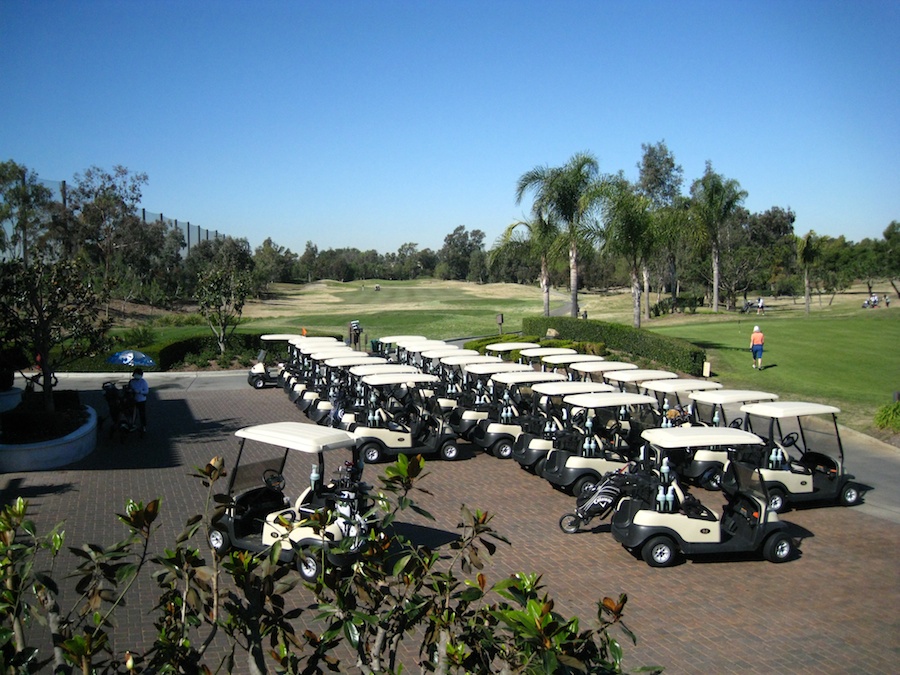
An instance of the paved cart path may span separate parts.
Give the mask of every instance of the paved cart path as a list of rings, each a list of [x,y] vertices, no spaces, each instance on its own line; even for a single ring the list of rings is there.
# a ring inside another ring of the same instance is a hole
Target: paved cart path
[[[851,434],[845,440],[849,462],[861,481],[873,487],[864,506],[793,510],[782,516],[803,539],[799,559],[780,565],[752,559],[705,558],[662,570],[651,569],[612,540],[605,525],[577,535],[564,535],[557,526],[558,517],[572,508],[572,499],[510,462],[479,454],[457,462],[430,461],[427,486],[433,495],[422,498],[422,505],[436,516],[436,522],[407,519],[433,540],[444,541],[454,533],[461,503],[495,513],[494,526],[514,544],[501,548],[486,574],[494,581],[516,571],[539,572],[559,611],[592,621],[599,598],[629,593],[626,621],[639,637],[638,646],[626,646],[626,667],[662,664],[668,673],[770,673],[774,672],[893,673],[900,658],[900,579],[897,554],[900,549],[897,453]],[[128,497],[143,500],[163,496],[162,527],[155,542],[160,549],[179,532],[186,518],[201,510],[203,495],[196,480],[187,475],[216,454],[234,460],[234,430],[251,424],[304,419],[280,389],[253,390],[246,384],[245,373],[151,375],[150,428],[145,438],[130,438],[123,444],[104,440],[96,452],[78,464],[56,471],[0,475],[3,501],[22,495],[29,498],[40,531],[65,519],[68,544],[114,542],[124,533],[114,516]],[[152,641],[154,633],[147,616],[158,595],[150,578],[141,578],[129,603],[117,613],[121,627],[115,648],[117,652]],[[104,414],[98,376],[68,376],[60,386],[84,390],[83,399]],[[287,492],[306,483],[308,466],[289,467]],[[699,492],[702,501],[715,508],[720,500],[716,493]],[[300,590],[289,601],[301,606],[311,598]],[[379,467],[367,467],[367,479],[373,483]],[[62,567],[74,563],[64,555]]]

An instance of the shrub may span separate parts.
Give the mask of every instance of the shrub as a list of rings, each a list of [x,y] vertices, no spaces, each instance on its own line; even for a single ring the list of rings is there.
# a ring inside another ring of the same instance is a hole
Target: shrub
[[[145,347],[155,342],[156,338],[156,333],[149,325],[140,325],[125,331],[122,337],[122,341],[126,345],[137,348]]]
[[[602,343],[606,349],[625,353],[636,358],[646,358],[672,369],[696,376],[702,375],[703,367],[706,357],[705,351],[684,340],[655,334],[645,330],[623,325],[599,321],[578,319],[570,317],[541,317],[530,317],[523,320],[523,331],[532,333],[543,334],[550,328],[556,329],[560,337],[583,342]]]
[[[891,404],[887,404],[880,407],[876,412],[874,419],[874,423],[877,428],[882,430],[886,429],[896,433],[900,433],[900,401],[896,401]]]

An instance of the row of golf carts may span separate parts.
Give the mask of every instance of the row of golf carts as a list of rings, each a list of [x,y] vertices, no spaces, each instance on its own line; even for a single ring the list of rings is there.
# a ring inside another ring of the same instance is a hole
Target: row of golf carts
[[[861,491],[845,470],[835,407],[803,402],[783,402],[769,392],[724,389],[718,382],[680,378],[668,371],[641,369],[629,363],[528,343],[495,343],[482,354],[420,336],[388,336],[375,343],[372,353],[355,351],[335,339],[277,335],[264,337],[288,344],[282,361],[271,370],[264,368],[267,384],[280,385],[308,419],[342,433],[355,456],[370,464],[398,454],[425,454],[451,461],[475,447],[502,459],[510,459],[576,498],[576,509],[559,520],[563,531],[575,532],[595,518],[611,517],[613,537],[655,567],[672,564],[680,554],[758,550],[777,563],[793,556],[794,543],[777,513],[798,502],[858,503]],[[702,505],[691,490],[695,486],[726,497],[719,511]],[[364,521],[344,521],[344,532],[364,533]],[[258,388],[259,368],[247,377]],[[514,349],[519,356],[516,362],[502,358]],[[356,514],[365,512],[357,500]]]

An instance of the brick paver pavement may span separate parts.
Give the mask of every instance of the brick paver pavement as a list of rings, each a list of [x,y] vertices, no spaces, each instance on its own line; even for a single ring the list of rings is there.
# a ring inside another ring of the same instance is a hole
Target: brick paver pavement
[[[652,569],[613,541],[604,523],[591,532],[565,536],[556,525],[560,515],[572,508],[572,499],[511,462],[478,454],[456,462],[431,461],[426,485],[433,495],[419,499],[437,521],[409,520],[432,529],[434,537],[447,539],[455,530],[461,504],[495,513],[494,527],[512,541],[512,547],[501,547],[487,573],[492,581],[516,571],[539,572],[559,611],[591,622],[599,598],[627,593],[626,623],[638,634],[638,646],[626,645],[626,667],[659,664],[669,673],[895,673],[900,662],[900,525],[850,508],[796,509],[783,516],[803,538],[800,558],[782,565],[746,558],[692,560],[671,569]],[[187,517],[202,510],[202,492],[189,472],[216,454],[233,461],[237,446],[232,432],[245,425],[304,418],[279,389],[183,390],[162,383],[154,385],[150,407],[151,428],[144,440],[133,436],[123,445],[103,440],[95,453],[77,465],[53,471],[0,476],[3,502],[22,494],[31,500],[34,518],[41,530],[65,519],[68,545],[90,542],[109,544],[121,538],[124,530],[112,514],[121,511],[127,497],[145,501],[163,497],[162,528],[155,543],[160,547],[173,540]],[[121,651],[137,643],[149,644],[155,634],[147,616],[158,596],[151,580],[143,579],[117,616],[122,628],[116,646]],[[289,465],[288,486],[305,484],[309,466]],[[103,410],[99,394],[85,393],[85,401]],[[715,506],[717,495],[700,492],[704,502]],[[373,483],[379,467],[367,467],[367,479]],[[298,604],[310,600],[300,594]]]

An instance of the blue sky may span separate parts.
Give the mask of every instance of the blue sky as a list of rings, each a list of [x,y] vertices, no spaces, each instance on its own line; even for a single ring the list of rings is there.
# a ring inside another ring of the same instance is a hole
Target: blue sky
[[[0,0],[0,54],[4,101],[0,109],[0,160],[15,159],[49,180],[68,180],[93,164],[110,170],[116,163],[149,175],[142,203],[147,210],[248,239],[254,248],[267,237],[300,253],[310,240],[321,249],[350,246],[388,252],[409,241],[435,250],[458,224],[483,231],[490,246],[508,224],[528,213],[529,203],[514,203],[518,176],[537,165],[560,166],[575,152],[590,151],[602,169],[636,178],[642,144],[664,140],[684,169],[685,191],[710,159],[715,170],[741,183],[751,212],[786,206],[797,212],[796,232],[878,238],[891,220],[900,219],[900,63],[897,53],[900,5],[896,0],[667,1],[483,0],[184,2]]]

